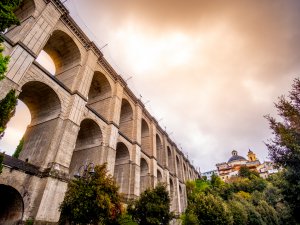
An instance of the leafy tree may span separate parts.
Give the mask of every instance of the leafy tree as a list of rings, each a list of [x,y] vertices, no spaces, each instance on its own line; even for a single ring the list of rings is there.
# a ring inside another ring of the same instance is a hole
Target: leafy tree
[[[60,206],[61,216],[59,223],[64,225],[67,221],[72,224],[117,224],[117,220],[121,213],[121,205],[120,196],[118,193],[118,188],[115,183],[115,182],[111,176],[107,174],[106,164],[95,167],[95,173],[89,176],[70,181],[64,200]]]
[[[276,210],[267,203],[267,202],[263,200],[261,201],[260,201],[256,207],[256,211],[260,214],[262,219],[265,223],[265,224],[269,224],[278,225],[279,223],[279,222]]]
[[[182,224],[183,225],[199,225],[199,223],[196,215],[191,212],[187,212],[189,213],[186,213],[181,216]]]
[[[3,32],[8,28],[13,25],[19,25],[19,21],[13,12],[19,6],[21,2],[21,0],[1,0],[0,3],[0,32]],[[4,79],[4,75],[7,69],[7,65],[9,61],[9,57],[7,56],[3,56],[2,51],[3,53],[3,46],[1,46],[1,42],[3,42],[3,39],[0,35],[0,80]]]
[[[232,218],[232,216],[227,206],[222,200],[222,199],[217,196],[210,194],[205,195],[204,193],[199,193],[196,198],[194,206],[192,208],[193,213],[197,216],[198,221],[200,225],[210,224],[211,225],[229,225],[233,223]]]
[[[239,170],[238,176],[239,175],[240,177],[249,178],[251,174],[251,173],[250,169],[246,166],[241,166]]]
[[[118,218],[117,225],[138,225],[135,221],[134,222],[132,218],[129,214],[125,213],[123,214]]]
[[[15,16],[14,11],[20,5],[21,1],[22,0],[1,0],[0,5],[0,31],[3,32],[4,32],[6,28],[8,28],[13,25],[19,25],[20,23],[17,17]]]
[[[247,224],[248,218],[247,210],[246,209],[243,204],[239,201],[235,200],[231,200],[228,202],[228,206],[232,214],[233,218],[233,225],[238,225]]]
[[[15,90],[10,90],[10,92],[8,93],[4,99],[0,100],[0,139],[3,137],[6,126],[11,117],[13,116],[15,112],[15,108],[17,104],[17,98]]]
[[[1,0],[0,3],[0,33],[4,32],[6,28],[7,28],[13,25],[18,25],[19,23],[18,19],[16,17],[13,12],[20,4],[22,0]],[[6,125],[9,120],[14,114],[15,109],[17,102],[17,98],[14,90],[11,90],[6,96],[5,98],[0,101],[0,140],[3,135],[4,135],[4,131],[6,127]],[[3,40],[1,36],[0,37],[0,82],[3,78],[4,80],[4,75],[7,70],[7,66],[9,61],[9,57],[2,54],[3,50],[2,42]]]
[[[16,158],[19,158],[19,156],[23,148],[24,142],[24,138],[23,136],[18,145],[19,146],[17,146],[15,151],[12,156]]]
[[[7,70],[7,66],[9,62],[10,57],[8,56],[3,56],[2,52],[3,52],[4,49],[0,41],[0,82],[3,78],[4,79],[5,76],[4,75]]]
[[[283,196],[288,203],[292,210],[293,216],[299,224],[300,222],[300,177],[299,173],[300,169],[300,78],[294,80],[292,87],[292,90],[287,97],[281,96],[275,106],[282,121],[277,121],[276,119],[268,115],[266,117],[269,122],[274,138],[266,144],[268,148],[271,159],[279,166],[284,167],[283,179],[286,181],[282,187],[283,191]]]
[[[3,167],[4,153],[1,153],[0,151],[0,175],[2,173]]]
[[[136,222],[140,225],[167,225],[174,217],[173,213],[170,212],[170,197],[165,185],[159,184],[153,189],[147,189],[141,194],[140,198],[132,202],[128,207],[128,212]]]
[[[251,171],[247,166],[241,166],[239,170],[239,173],[238,174],[240,177],[249,178],[249,179],[255,177],[259,177],[259,173],[258,172],[254,170],[255,171]]]

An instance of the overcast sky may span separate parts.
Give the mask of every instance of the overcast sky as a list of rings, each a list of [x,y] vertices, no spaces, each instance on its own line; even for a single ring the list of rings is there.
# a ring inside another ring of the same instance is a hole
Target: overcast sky
[[[274,103],[280,95],[288,93],[294,78],[300,75],[300,1],[284,0],[261,0],[211,1],[193,0],[185,1],[175,0],[153,1],[139,0],[132,1],[122,0],[68,0],[66,4],[75,20],[89,36],[100,48],[108,43],[102,50],[106,59],[110,62],[116,71],[122,75],[137,96],[142,95],[142,101],[147,102],[146,107],[167,131],[171,137],[183,150],[196,167],[200,167],[202,172],[215,168],[215,164],[229,159],[232,150],[235,149],[245,157],[249,148],[256,153],[261,161],[266,160],[268,152],[263,142],[272,136],[267,121],[262,117],[268,113],[275,115]],[[1,149],[9,142],[2,140],[0,144]]]

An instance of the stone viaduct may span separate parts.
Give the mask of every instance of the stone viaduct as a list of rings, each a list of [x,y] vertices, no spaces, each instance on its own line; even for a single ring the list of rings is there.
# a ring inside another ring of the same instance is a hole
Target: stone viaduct
[[[107,163],[109,171],[114,177],[126,199],[135,198],[148,187],[153,187],[159,182],[166,182],[172,199],[171,210],[180,213],[185,209],[186,203],[185,181],[197,178],[199,174],[158,123],[149,113],[141,101],[134,95],[120,75],[118,75],[105,59],[99,49],[82,31],[70,16],[68,11],[59,0],[23,0],[22,4],[15,13],[21,21],[21,25],[12,27],[4,34],[5,54],[11,57],[5,80],[0,81],[0,100],[4,97],[10,89],[16,89],[19,94],[19,99],[26,104],[31,114],[31,122],[26,131],[24,138],[24,147],[18,160],[5,155],[3,172],[0,176],[0,224],[15,224],[17,220],[35,219],[37,224],[55,224],[60,216],[58,208],[64,197],[68,181],[83,163],[90,162],[97,164]],[[36,60],[42,49],[51,57],[55,65],[56,72],[54,76],[41,66]]]

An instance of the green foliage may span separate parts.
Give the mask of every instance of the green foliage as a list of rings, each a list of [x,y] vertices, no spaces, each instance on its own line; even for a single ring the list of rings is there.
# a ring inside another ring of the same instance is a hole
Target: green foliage
[[[199,225],[199,223],[196,215],[192,213],[186,213],[181,216],[182,224],[183,225]]]
[[[0,3],[0,32],[4,32],[6,28],[8,28],[13,25],[19,25],[19,22],[13,12],[20,4],[22,0],[1,0]],[[1,43],[0,45],[0,80],[4,79],[4,75],[7,70],[7,66],[9,61],[9,57],[7,56],[3,56],[2,51],[3,53],[3,47]],[[4,41],[3,40],[1,36],[0,37],[0,43]]]
[[[28,219],[25,221],[25,225],[33,225],[34,223],[34,219]]]
[[[18,146],[17,146],[15,151],[12,156],[16,158],[19,158],[19,156],[23,148],[24,142],[24,137],[22,137],[22,138],[19,142]]]
[[[17,98],[15,90],[9,90],[11,91],[7,94],[5,98],[0,101],[0,139],[3,137],[6,126],[10,119],[14,114],[15,112],[15,108],[17,104]]]
[[[132,218],[129,214],[125,213],[121,215],[118,219],[117,224],[120,225],[138,225]]]
[[[220,224],[224,224],[243,225],[267,225],[278,224],[282,225],[287,224],[295,224],[290,215],[289,207],[283,199],[280,187],[283,184],[279,174],[274,175],[268,179],[268,181],[261,178],[254,173],[250,172],[246,177],[236,177],[230,180],[230,183],[226,183],[216,177],[210,181],[201,180],[191,181],[187,184],[188,204],[185,214],[182,218],[183,224]]]
[[[16,8],[20,5],[21,1],[22,0],[1,0],[0,3],[0,32],[4,32],[6,28],[8,28],[13,25],[19,25],[20,22],[19,21],[17,17],[13,13]]]
[[[252,171],[246,166],[241,166],[239,170],[239,177],[247,178],[251,179],[251,177],[259,177],[259,173],[256,171]]]
[[[59,223],[64,225],[67,221],[72,224],[116,224],[116,222],[121,213],[121,207],[120,196],[118,193],[118,189],[111,175],[107,175],[106,164],[95,167],[95,173],[85,178],[82,178],[70,181],[64,200],[60,206],[61,216]]]
[[[3,167],[4,153],[1,153],[0,151],[0,175],[2,173]]]
[[[10,57],[8,56],[3,56],[2,52],[3,52],[4,49],[1,43],[0,44],[0,82],[3,78],[4,80],[5,75],[4,75],[7,70],[7,66],[9,62]],[[0,40],[1,42],[1,38]]]
[[[284,181],[281,188],[285,200],[289,205],[292,211],[293,217],[300,224],[300,178],[299,174],[300,168],[300,78],[294,80],[291,92],[288,97],[280,96],[278,103],[274,104],[282,120],[280,122],[270,116],[266,116],[267,120],[269,121],[270,127],[275,137],[266,144],[268,148],[271,159],[279,166],[283,167],[284,171],[282,177]]]
[[[153,189],[148,189],[143,192],[140,196],[140,198],[132,202],[128,207],[128,212],[136,222],[140,225],[167,225],[174,218],[173,213],[170,212],[170,197],[165,185],[159,184]]]
[[[239,201],[235,200],[231,200],[228,202],[228,206],[232,214],[233,220],[233,225],[236,225],[247,224],[248,218],[247,210],[246,209],[243,204]]]
[[[222,200],[222,199],[217,196],[210,194],[199,193],[196,197],[194,207],[192,210],[197,217],[198,221],[200,225],[210,224],[213,225],[227,225],[232,224],[232,219],[231,214],[226,205]]]

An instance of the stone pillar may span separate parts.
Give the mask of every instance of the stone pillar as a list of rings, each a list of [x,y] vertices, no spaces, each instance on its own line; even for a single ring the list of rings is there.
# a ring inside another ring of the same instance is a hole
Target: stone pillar
[[[96,56],[92,50],[87,51],[87,55],[84,63],[80,70],[75,79],[75,81],[71,89],[73,92],[77,91],[83,96],[87,99],[88,97],[89,92],[94,73],[94,69],[96,65],[97,61],[97,57]]]
[[[67,183],[63,181],[49,177],[44,179],[46,179],[46,185],[41,199],[39,208],[36,215],[35,220],[38,224],[39,221],[45,223],[45,221],[55,223],[59,220],[60,215],[59,208],[60,203],[64,200],[65,193],[67,190]]]
[[[80,124],[85,110],[85,106],[86,102],[78,95],[74,94],[71,98],[67,115],[68,115],[68,118],[64,121],[64,125],[62,130],[58,132],[59,134],[57,150],[56,155],[54,161],[55,164],[58,164],[65,168],[69,168],[73,153],[76,143],[78,132],[80,128]]]

